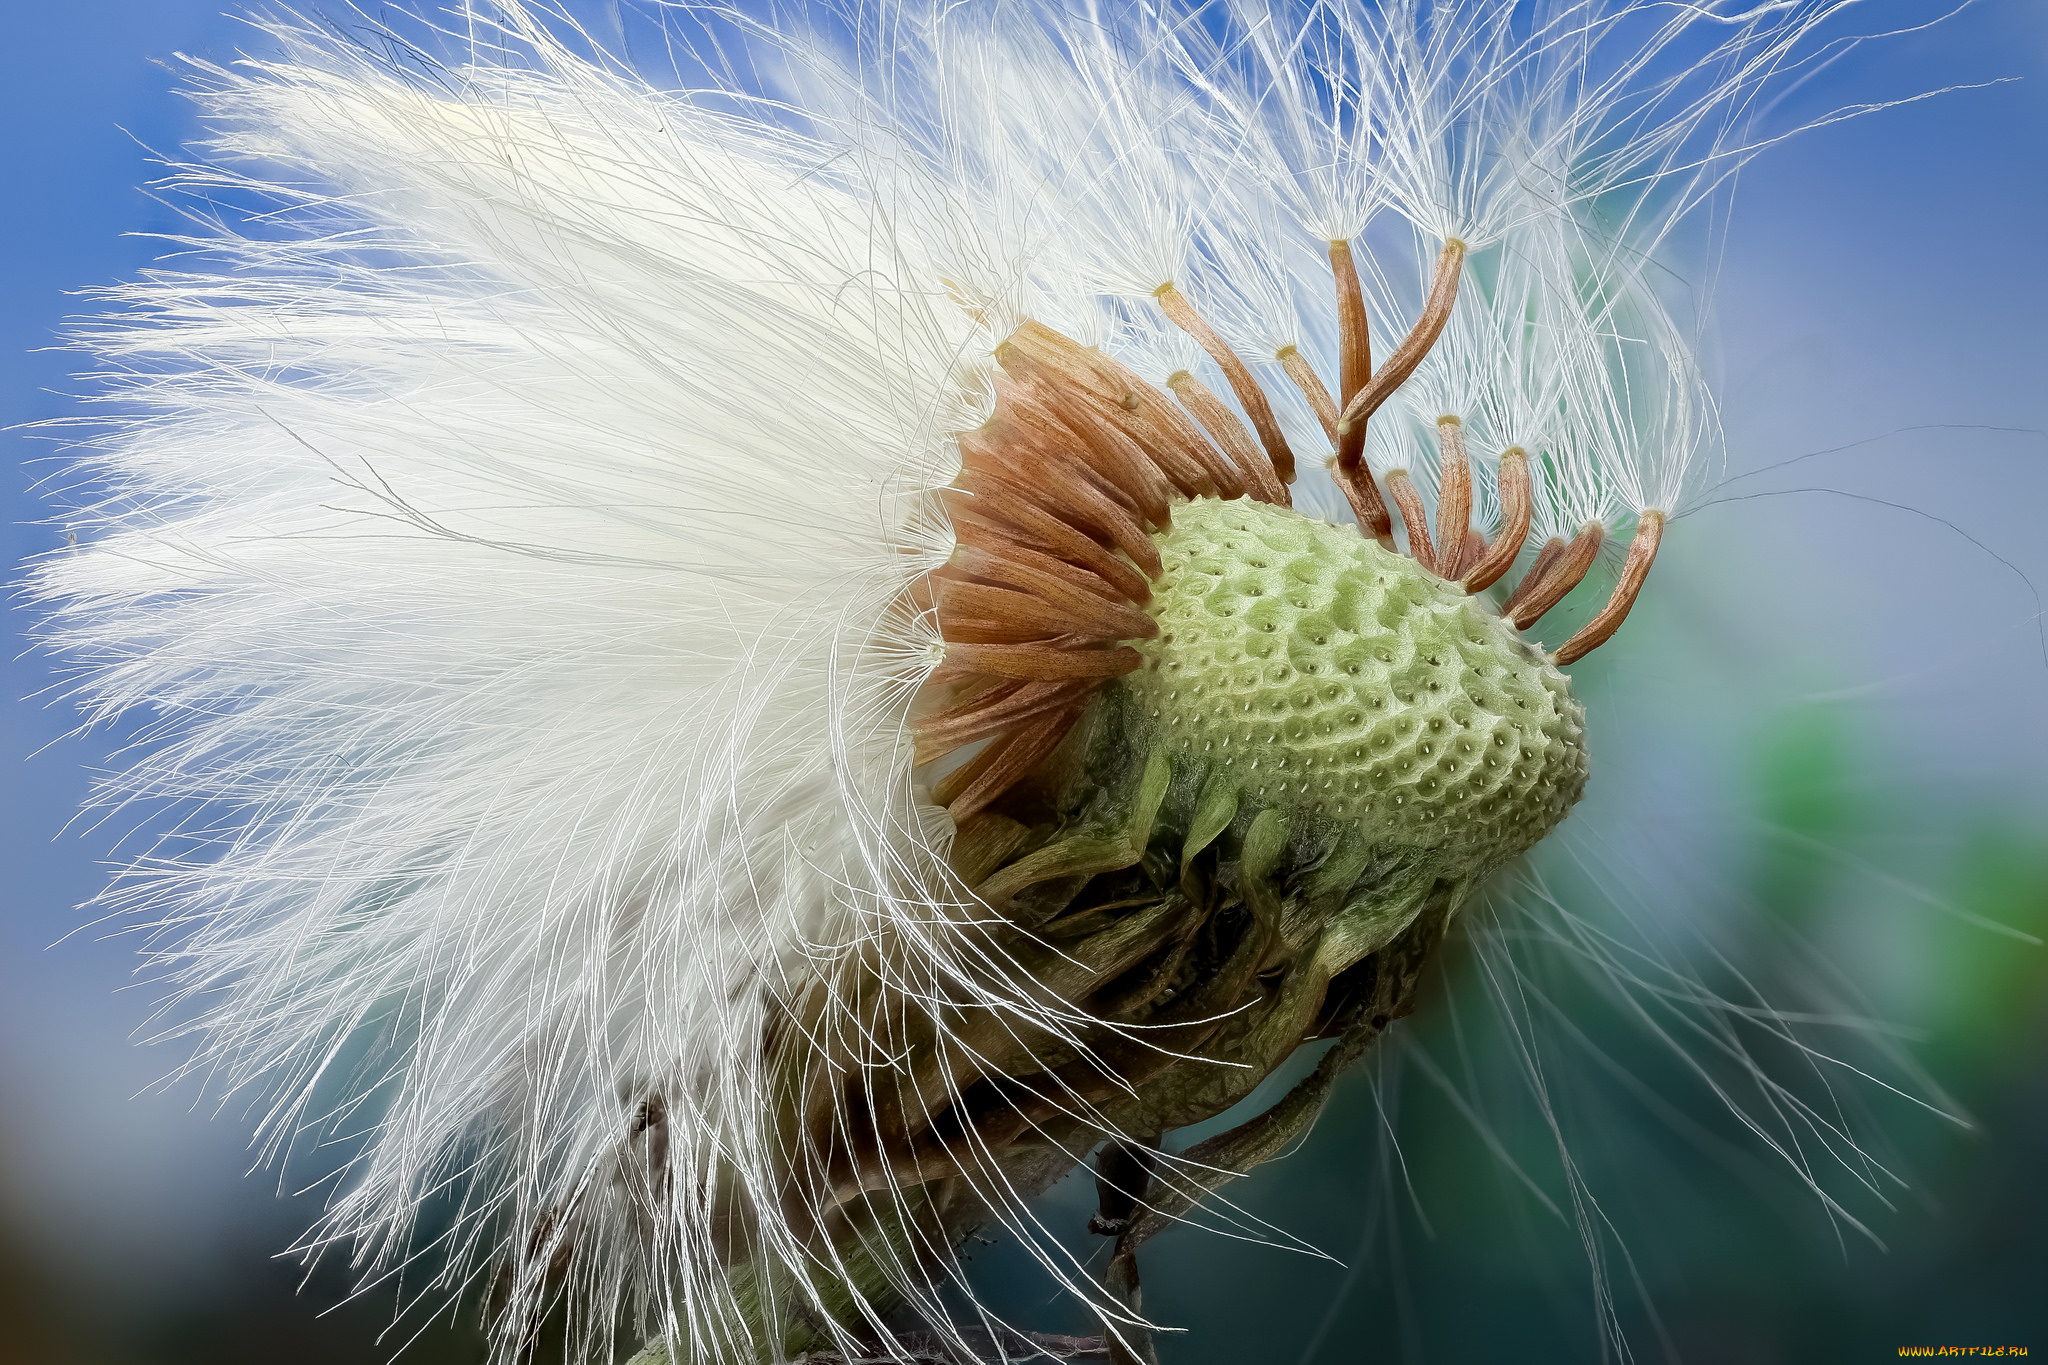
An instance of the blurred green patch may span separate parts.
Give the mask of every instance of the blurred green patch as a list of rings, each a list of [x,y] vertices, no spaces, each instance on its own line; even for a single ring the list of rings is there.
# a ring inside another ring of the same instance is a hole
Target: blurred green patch
[[[1752,814],[1768,833],[1753,852],[1752,889],[1758,901],[1792,926],[1809,925],[1837,879],[1838,868],[1826,854],[1870,826],[1870,804],[1864,797],[1857,744],[1848,724],[1837,710],[1808,706],[1779,715],[1758,738],[1752,768]]]
[[[1937,1074],[1953,1070],[2001,1072],[2042,1063],[2048,1011],[2048,929],[2048,832],[2016,829],[1995,816],[1966,835],[1948,899],[1954,911],[1933,935],[1927,966],[1933,1010],[1928,1061]]]

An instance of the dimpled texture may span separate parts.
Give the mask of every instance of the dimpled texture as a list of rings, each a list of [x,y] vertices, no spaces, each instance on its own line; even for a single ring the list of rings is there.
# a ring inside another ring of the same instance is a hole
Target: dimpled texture
[[[1539,842],[1579,798],[1587,775],[1582,708],[1570,697],[1568,679],[1480,600],[1345,527],[1251,500],[1199,499],[1175,509],[1172,528],[1155,536],[1164,566],[1149,607],[1161,634],[1136,644],[1146,663],[1126,680],[1161,745],[1179,766],[1191,760],[1237,783],[1243,809],[1272,807],[1357,827],[1376,850],[1420,853],[1446,876],[1479,874]]]

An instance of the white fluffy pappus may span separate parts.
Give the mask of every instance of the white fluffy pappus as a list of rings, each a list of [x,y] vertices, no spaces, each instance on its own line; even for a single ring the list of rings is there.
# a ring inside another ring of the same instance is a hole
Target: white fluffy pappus
[[[264,58],[193,69],[211,139],[168,189],[246,216],[179,240],[180,256],[125,287],[81,339],[103,362],[104,427],[88,444],[77,549],[42,560],[33,582],[90,715],[151,714],[145,741],[103,799],[173,798],[193,812],[107,893],[105,910],[144,922],[169,983],[166,1032],[195,1040],[187,1071],[253,1114],[266,1156],[346,1138],[327,1215],[305,1249],[345,1244],[369,1281],[428,1257],[431,1296],[509,1264],[500,1354],[565,1294],[579,1354],[662,1335],[709,1359],[765,1351],[725,1274],[709,1189],[720,1171],[777,1208],[762,1034],[830,963],[877,941],[899,956],[906,999],[970,1001],[1061,1025],[1027,988],[992,995],[955,926],[978,910],[946,868],[951,822],[920,795],[906,717],[942,646],[908,594],[953,548],[936,491],[958,472],[950,437],[986,416],[989,351],[1024,317],[1155,365],[1188,349],[1131,331],[1128,311],[1175,277],[1261,362],[1295,344],[1333,374],[1335,317],[1316,234],[1367,234],[1380,335],[1399,335],[1443,234],[1496,256],[1425,393],[1462,393],[1486,439],[1543,441],[1540,529],[1677,502],[1708,430],[1681,335],[1624,266],[1755,145],[1740,110],[1846,0],[1683,12],[1627,0],[1198,9],[1077,14],[1007,5],[857,9],[815,29],[732,13],[679,92],[601,59],[540,5],[475,3],[451,57],[287,18],[263,23]],[[814,1303],[833,1275],[768,1211],[742,1235]],[[664,1095],[670,1181],[650,1193],[621,1158],[642,1096]],[[982,1195],[1071,1288],[1090,1285],[1004,1189]],[[942,1324],[938,1292],[907,1264],[896,1287]],[[1600,244],[1549,258],[1528,244],[1543,235]],[[1602,290],[1573,279],[1572,260],[1600,262]],[[1288,394],[1289,432],[1316,429]]]
[[[272,1155],[328,1125],[373,1128],[315,1240],[353,1240],[372,1271],[404,1260],[420,1203],[453,1179],[465,1184],[457,1265],[572,1205],[600,1298],[646,1273],[624,1264],[623,1200],[603,1187],[629,1098],[665,1081],[694,1105],[679,1166],[750,1161],[762,1079],[749,1073],[769,998],[827,954],[942,889],[943,816],[915,803],[903,717],[930,648],[917,619],[893,608],[908,573],[949,553],[944,529],[919,514],[923,489],[949,480],[943,438],[965,415],[952,371],[967,319],[891,279],[859,200],[816,176],[820,150],[708,117],[564,57],[547,69],[474,68],[456,98],[428,92],[324,34],[281,28],[282,61],[200,74],[218,165],[263,165],[264,180],[184,167],[181,189],[254,189],[281,202],[272,232],[189,242],[220,262],[206,273],[162,272],[115,295],[131,312],[94,334],[126,417],[105,444],[103,528],[86,551],[47,562],[39,584],[72,602],[54,638],[92,666],[95,708],[154,708],[160,742],[121,779],[122,791],[203,801],[208,812],[114,893],[112,907],[155,922],[177,960],[171,1011],[205,1032],[194,1063],[226,1097],[246,1092]]]

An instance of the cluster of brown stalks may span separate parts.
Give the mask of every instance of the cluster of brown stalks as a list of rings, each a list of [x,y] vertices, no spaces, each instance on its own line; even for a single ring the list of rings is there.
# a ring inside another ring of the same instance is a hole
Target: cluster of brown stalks
[[[944,493],[959,547],[919,605],[935,611],[947,654],[916,727],[921,763],[985,739],[993,742],[935,784],[932,798],[961,820],[986,806],[1052,753],[1101,682],[1140,667],[1140,655],[1121,641],[1155,636],[1158,626],[1143,610],[1161,563],[1150,533],[1167,529],[1174,497],[1247,497],[1287,507],[1296,461],[1268,400],[1246,364],[1172,283],[1154,292],[1163,314],[1199,344],[1225,376],[1245,418],[1185,369],[1167,379],[1171,398],[1107,354],[1028,321],[997,348],[996,410],[983,426],[958,437],[963,472]],[[1365,532],[1395,550],[1389,503],[1364,460],[1368,420],[1429,354],[1450,317],[1467,248],[1454,238],[1441,249],[1423,311],[1403,342],[1374,370],[1365,300],[1349,242],[1330,243],[1339,315],[1339,399],[1292,345],[1275,357],[1314,410],[1332,446],[1328,466]],[[1499,533],[1490,544],[1470,523],[1474,475],[1458,417],[1439,418],[1440,482],[1434,538],[1420,495],[1402,470],[1386,480],[1417,563],[1476,594],[1506,575],[1523,547],[1533,512],[1528,453],[1517,446],[1502,452],[1498,465]],[[1573,539],[1546,542],[1501,611],[1525,631],[1582,581],[1600,550],[1605,530],[1591,521]],[[1555,652],[1557,664],[1571,664],[1607,640],[1625,619],[1655,557],[1665,517],[1643,513],[1620,580],[1604,609]]]

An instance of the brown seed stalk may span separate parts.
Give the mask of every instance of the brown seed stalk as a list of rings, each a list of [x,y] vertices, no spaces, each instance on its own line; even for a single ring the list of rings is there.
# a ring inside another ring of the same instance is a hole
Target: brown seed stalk
[[[1205,385],[1187,370],[1177,372],[1167,380],[1168,387],[1215,442],[1244,472],[1248,493],[1254,498],[1281,506],[1291,506],[1290,495],[1240,419]]]
[[[1340,357],[1339,395],[1341,400],[1340,413],[1370,381],[1372,372],[1369,319],[1356,266],[1348,241],[1332,241],[1328,248],[1337,290]],[[1362,420],[1345,430],[1336,431],[1339,464],[1348,470],[1359,465],[1362,459],[1365,439],[1365,425]]]
[[[1492,585],[1512,566],[1526,538],[1532,511],[1531,485],[1526,451],[1515,445],[1502,453],[1497,479],[1501,514],[1500,533],[1483,554],[1471,557],[1462,583],[1468,593],[1477,593]]]
[[[1243,475],[1206,439],[1191,419],[1163,394],[1113,358],[1102,356],[1098,362],[1108,366],[1119,380],[1128,385],[1129,404],[1096,408],[1098,417],[1162,465],[1177,482],[1191,470],[1195,484],[1182,486],[1190,497],[1213,491],[1213,495],[1226,500],[1244,495]],[[1174,466],[1183,472],[1175,475]]]
[[[1314,412],[1328,439],[1335,445],[1338,410],[1335,402],[1318,374],[1297,346],[1290,344],[1276,352],[1276,358]]]
[[[1542,585],[1550,570],[1565,550],[1567,542],[1560,537],[1550,537],[1540,548],[1534,561],[1502,605],[1501,611],[1502,617],[1511,617],[1532,592]]]
[[[1328,249],[1337,289],[1340,354],[1339,394],[1342,405],[1347,406],[1372,378],[1369,321],[1354,257],[1347,241],[1332,241]],[[1332,473],[1351,506],[1358,523],[1385,548],[1392,549],[1391,518],[1387,504],[1363,458],[1367,428],[1364,419],[1346,425],[1340,417],[1332,432],[1338,450]]]
[[[1625,620],[1644,583],[1657,553],[1666,519],[1664,512],[1652,510],[1642,513],[1621,575],[1606,606],[1556,652],[1555,660],[1560,667],[1575,662],[1610,639]]]
[[[1295,475],[1294,458],[1265,395],[1250,372],[1224,339],[1199,315],[1171,281],[1155,290],[1155,297],[1167,318],[1198,342],[1225,375],[1283,483],[1291,483]]]
[[[1517,629],[1527,630],[1577,586],[1591,566],[1604,539],[1604,527],[1595,520],[1586,524],[1559,555],[1544,579],[1531,590],[1510,617]]]
[[[1362,531],[1371,535],[1384,550],[1398,552],[1392,532],[1391,513],[1367,465],[1361,463],[1348,471],[1333,459],[1328,467],[1333,481],[1344,494]]]
[[[1158,623],[1140,609],[1079,593],[1062,598],[1037,585],[1023,589],[942,577],[936,586],[936,603],[943,623],[953,620],[998,623],[1016,632],[1007,638],[1018,641],[1046,640],[1066,635],[1102,642],[1151,637],[1158,633]]]
[[[1080,531],[1035,506],[1013,500],[977,496],[963,487],[944,490],[941,494],[959,540],[1003,554],[1020,545],[1057,556],[1097,576],[1140,605],[1150,600],[1150,581],[1144,572]]]
[[[1151,525],[1162,528],[1170,524],[1170,502],[1174,489],[1158,465],[1129,443],[1100,428],[1084,411],[1068,411],[1073,405],[1061,403],[1056,389],[1035,376],[1015,377],[1004,374],[995,385],[1005,413],[1036,450],[1078,454],[1100,476],[1131,499],[1133,505]]]
[[[957,823],[978,811],[1028,773],[1056,747],[1073,723],[1076,710],[1071,707],[1042,715],[994,741],[983,752],[936,783],[930,793],[934,802],[947,808]]]
[[[1111,649],[1065,649],[1050,643],[994,643],[960,642],[948,644],[945,661],[934,677],[948,677],[980,672],[995,677],[1037,681],[1059,679],[1103,679],[1122,675],[1142,666],[1142,657],[1127,645]]]
[[[1017,588],[1039,594],[1054,602],[1075,602],[1084,610],[1098,601],[1122,605],[1131,599],[1095,573],[1013,541],[1000,546],[961,536],[945,571],[948,575]]]
[[[1036,321],[1024,323],[994,351],[1005,372],[1042,379],[1059,397],[1060,410],[1074,419],[1113,429],[1143,450],[1182,493],[1191,497],[1212,494],[1228,499],[1243,493],[1237,475],[1184,415],[1120,363],[1093,348],[1086,347]]]
[[[1439,574],[1453,581],[1459,577],[1470,526],[1472,491],[1470,464],[1460,418],[1446,415],[1438,418],[1437,429],[1440,452],[1440,472],[1436,522],[1436,558]]]
[[[1440,251],[1427,298],[1421,314],[1410,333],[1365,386],[1347,400],[1339,422],[1340,436],[1367,419],[1410,375],[1431,350],[1448,321],[1456,297],[1466,245],[1459,239],[1449,238]]]
[[[1080,703],[1094,684],[1086,680],[1026,682],[1009,680],[975,692],[946,712],[920,719],[917,728],[915,759],[922,765],[969,743],[1001,733],[1026,720]]]
[[[1151,577],[1161,572],[1157,549],[1136,516],[1079,474],[1079,469],[1053,470],[1040,463],[1011,459],[1012,452],[994,447],[969,453],[956,486],[991,496],[994,500],[1027,503],[1121,551]],[[959,443],[964,453],[971,449],[965,438]]]
[[[1406,529],[1409,552],[1419,565],[1434,573],[1437,568],[1436,555],[1431,541],[1429,526],[1420,496],[1405,470],[1396,469],[1387,475],[1389,492],[1402,517]]]

